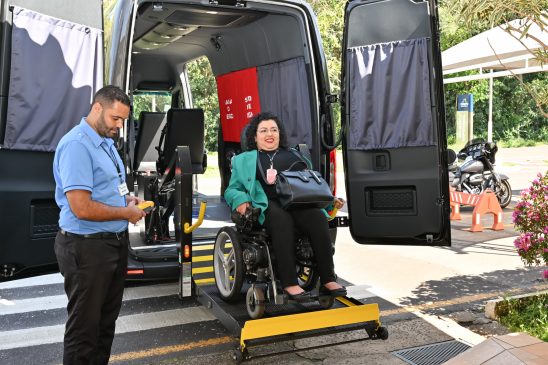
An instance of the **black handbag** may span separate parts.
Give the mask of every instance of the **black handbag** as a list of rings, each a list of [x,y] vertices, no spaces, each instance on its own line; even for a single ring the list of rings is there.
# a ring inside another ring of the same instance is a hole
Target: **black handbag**
[[[334,197],[330,188],[319,172],[309,169],[305,161],[300,160],[294,163],[288,170],[277,172],[276,190],[279,202],[284,209],[309,208],[313,207],[324,208],[333,203]],[[306,168],[300,171],[289,171],[297,163],[301,163],[305,164]],[[262,177],[266,179],[262,165],[258,159],[258,164]],[[299,154],[294,150],[289,150],[300,158]]]

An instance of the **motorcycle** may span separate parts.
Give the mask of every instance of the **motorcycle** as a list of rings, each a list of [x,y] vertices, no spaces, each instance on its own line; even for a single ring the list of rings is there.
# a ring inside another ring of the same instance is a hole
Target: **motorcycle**
[[[501,207],[504,208],[508,206],[511,200],[512,192],[508,176],[498,173],[494,170],[495,158],[498,148],[495,142],[487,142],[482,139],[473,139],[466,144],[457,154],[452,150],[448,149],[449,177],[449,185],[457,191],[472,194],[482,194],[487,188],[495,193]],[[456,160],[464,160],[459,164]]]

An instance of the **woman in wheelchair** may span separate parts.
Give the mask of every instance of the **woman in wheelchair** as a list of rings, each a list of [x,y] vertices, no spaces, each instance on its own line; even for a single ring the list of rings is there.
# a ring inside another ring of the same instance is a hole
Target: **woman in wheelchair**
[[[336,282],[332,252],[332,245],[325,210],[318,208],[305,208],[284,210],[279,203],[276,191],[276,172],[291,169],[301,170],[304,164],[298,163],[299,157],[288,149],[284,127],[277,117],[269,113],[260,113],[251,119],[245,133],[246,151],[234,157],[232,163],[232,175],[224,196],[230,207],[242,215],[250,208],[260,208],[261,212],[258,220],[265,228],[270,237],[277,261],[278,275],[282,286],[289,298],[299,302],[310,301],[310,293],[302,289],[298,284],[296,271],[295,242],[295,229],[309,237],[316,261],[321,283],[320,290],[322,295],[329,295],[333,297],[346,295],[346,289]],[[334,198],[333,206],[339,209],[345,204],[342,199]],[[258,162],[262,165],[265,175],[261,174],[257,166]],[[301,160],[306,162],[305,158],[301,156]]]

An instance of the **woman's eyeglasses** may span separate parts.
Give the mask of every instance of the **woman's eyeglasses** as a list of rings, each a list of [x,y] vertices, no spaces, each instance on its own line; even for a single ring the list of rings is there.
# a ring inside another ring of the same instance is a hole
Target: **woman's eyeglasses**
[[[279,129],[277,128],[273,128],[269,129],[265,128],[262,128],[257,130],[257,133],[262,135],[267,134],[270,132],[270,134],[279,134]]]

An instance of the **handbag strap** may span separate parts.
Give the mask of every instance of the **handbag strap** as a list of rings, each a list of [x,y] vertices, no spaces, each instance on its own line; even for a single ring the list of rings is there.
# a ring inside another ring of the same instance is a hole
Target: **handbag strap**
[[[293,148],[289,148],[289,151],[293,153],[296,157],[297,156],[300,161],[295,162],[301,162],[305,164],[307,169],[312,169],[312,165],[310,161],[301,153],[295,149]],[[293,166],[295,163],[291,165],[290,168],[293,167]]]
[[[299,152],[292,148],[289,148],[289,151],[293,153],[294,155],[298,157],[299,160],[294,162],[290,165],[288,169],[284,170],[285,171],[291,171],[291,167],[292,169],[296,164],[301,163],[305,164],[305,169],[306,171],[310,171],[310,173],[317,182],[320,183],[320,182],[317,176],[309,169],[309,165],[308,163]],[[266,175],[263,168],[260,158],[260,154],[258,150],[257,151],[257,163],[259,170],[260,173],[265,182],[267,182]]]
[[[264,172],[264,171],[260,158],[260,154],[258,150],[257,151],[257,164],[261,175],[264,181],[267,182],[266,176]]]

